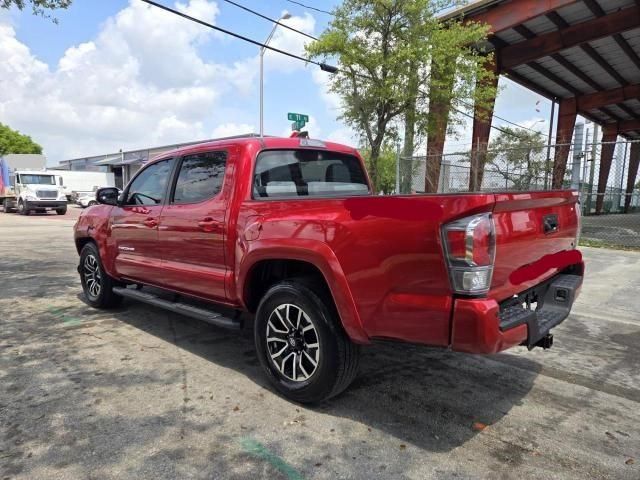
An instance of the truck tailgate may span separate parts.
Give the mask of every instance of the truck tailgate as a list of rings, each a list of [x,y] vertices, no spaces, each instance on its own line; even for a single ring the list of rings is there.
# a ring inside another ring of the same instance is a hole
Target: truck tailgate
[[[501,301],[538,284],[554,275],[570,265],[580,262],[580,254],[575,248],[579,225],[578,192],[565,190],[561,191],[514,193],[495,193],[495,204],[493,212],[496,231],[496,256],[493,277],[489,296],[497,301]]]

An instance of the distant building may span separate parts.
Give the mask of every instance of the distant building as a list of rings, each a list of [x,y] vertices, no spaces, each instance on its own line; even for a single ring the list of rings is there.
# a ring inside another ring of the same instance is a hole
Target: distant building
[[[89,171],[113,172],[115,177],[115,183],[118,188],[123,188],[128,182],[143,165],[154,157],[177,148],[224,139],[222,138],[215,139],[203,140],[148,148],[144,149],[125,151],[101,155],[62,160],[58,166],[53,169],[68,170]],[[225,138],[237,138],[241,137],[256,136],[253,134],[234,136]]]

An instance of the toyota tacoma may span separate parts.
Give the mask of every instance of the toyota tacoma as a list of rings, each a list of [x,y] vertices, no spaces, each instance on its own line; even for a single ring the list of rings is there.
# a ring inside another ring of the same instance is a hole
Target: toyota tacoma
[[[87,303],[97,308],[111,308],[127,297],[227,328],[244,328],[245,323],[252,325],[257,353],[266,375],[278,391],[296,402],[317,402],[342,392],[357,374],[360,347],[380,340],[406,342],[477,354],[491,354],[516,346],[549,348],[553,341],[550,330],[566,319],[583,283],[584,265],[577,245],[580,223],[577,192],[568,190],[391,196],[375,195],[358,152],[347,146],[306,138],[247,137],[209,142],[166,153],[145,165],[121,193],[113,187],[97,191],[98,204],[83,211],[75,226],[75,241],[80,260],[78,269]]]

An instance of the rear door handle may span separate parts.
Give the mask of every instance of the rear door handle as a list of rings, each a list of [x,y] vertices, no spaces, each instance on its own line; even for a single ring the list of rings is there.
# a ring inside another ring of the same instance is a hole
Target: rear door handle
[[[220,224],[221,223],[215,220],[211,217],[205,217],[204,219],[198,222],[198,225],[203,231],[208,232],[212,232],[216,230],[216,229]]]
[[[143,221],[143,224],[148,227],[151,228],[155,228],[158,226],[158,222],[156,218],[150,217]]]

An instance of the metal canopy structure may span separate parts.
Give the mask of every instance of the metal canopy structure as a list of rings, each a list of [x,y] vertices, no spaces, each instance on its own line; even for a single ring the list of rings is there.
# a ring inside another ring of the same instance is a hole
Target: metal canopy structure
[[[555,143],[568,145],[557,150],[554,161],[553,186],[559,188],[562,184],[576,117],[580,115],[603,126],[603,141],[615,141],[618,135],[630,140],[640,140],[640,0],[480,0],[444,15],[443,20],[458,18],[488,24],[491,32],[487,49],[495,53],[494,71],[560,104]],[[474,124],[474,148],[480,155],[487,145],[490,122],[485,111],[483,116],[476,112]],[[599,189],[606,187],[611,161],[608,150],[601,160]],[[629,177],[635,178],[637,172],[630,172]],[[639,156],[640,152],[636,147],[634,154]],[[638,164],[631,159],[631,166]]]

